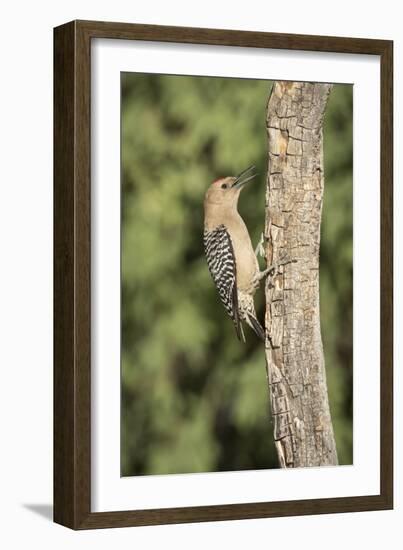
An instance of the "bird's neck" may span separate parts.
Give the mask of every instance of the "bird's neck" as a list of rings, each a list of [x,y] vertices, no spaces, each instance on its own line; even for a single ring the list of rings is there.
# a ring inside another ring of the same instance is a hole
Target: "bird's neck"
[[[242,217],[238,214],[237,205],[229,205],[224,206],[220,204],[216,205],[214,204],[210,204],[205,206],[205,229],[210,231],[221,225],[227,226]]]

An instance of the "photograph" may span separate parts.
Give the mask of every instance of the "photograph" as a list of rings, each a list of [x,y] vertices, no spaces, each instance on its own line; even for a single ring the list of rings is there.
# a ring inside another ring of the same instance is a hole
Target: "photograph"
[[[402,437],[396,437],[396,419],[403,417],[399,364],[402,353],[403,292],[399,292],[403,262],[399,210],[403,193],[399,175],[401,142],[396,141],[403,110],[393,98],[402,96],[403,44],[398,3],[387,0],[375,11],[365,4],[341,0],[330,10],[311,0],[289,2],[276,14],[273,3],[252,0],[246,5],[205,0],[186,9],[183,1],[109,2],[72,0],[39,5],[22,0],[3,4],[3,71],[1,128],[4,132],[1,223],[3,336],[0,362],[6,377],[2,384],[2,526],[0,544],[5,550],[66,549],[256,550],[341,550],[349,546],[377,550],[402,537],[403,493],[398,468],[403,459]]]
[[[353,84],[296,82],[208,76],[121,72],[121,477],[136,476],[353,465]]]
[[[55,27],[54,68],[54,482],[55,522],[75,530],[390,510],[393,506],[393,40],[100,21],[76,20]]]

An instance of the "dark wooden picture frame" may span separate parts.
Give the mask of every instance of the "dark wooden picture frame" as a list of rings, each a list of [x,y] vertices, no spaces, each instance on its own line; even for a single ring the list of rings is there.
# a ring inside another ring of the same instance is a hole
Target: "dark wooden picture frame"
[[[301,515],[389,509],[393,507],[393,288],[393,186],[393,42],[381,40],[300,35],[84,21],[73,21],[54,29],[54,344],[54,521],[74,529],[81,529]],[[380,495],[289,501],[106,512],[91,513],[91,446],[91,394],[90,390],[91,324],[91,274],[90,115],[91,43],[92,38],[105,38],[295,50],[376,55],[381,59],[381,203],[380,208],[381,230],[381,358],[381,392]]]

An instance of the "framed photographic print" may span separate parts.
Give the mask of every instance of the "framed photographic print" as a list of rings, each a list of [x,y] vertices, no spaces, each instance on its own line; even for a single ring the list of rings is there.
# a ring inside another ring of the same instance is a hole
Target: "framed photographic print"
[[[392,264],[392,89],[393,45],[390,41],[82,21],[74,21],[54,29],[54,392],[54,521],[74,529],[83,529],[388,509],[393,507]]]

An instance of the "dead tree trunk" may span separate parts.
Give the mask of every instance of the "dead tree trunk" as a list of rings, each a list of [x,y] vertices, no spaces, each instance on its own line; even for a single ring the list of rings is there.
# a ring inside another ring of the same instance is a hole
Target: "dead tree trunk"
[[[297,261],[279,266],[272,277],[268,277],[266,283],[266,364],[274,427],[274,437],[281,467],[337,465],[337,454],[328,400],[325,367],[320,326],[319,297],[319,258],[321,214],[324,183],[322,125],[331,85],[325,84],[276,81],[273,87],[267,110],[267,129],[269,141],[269,152],[266,199],[266,218],[265,229],[267,266],[292,260]]]

